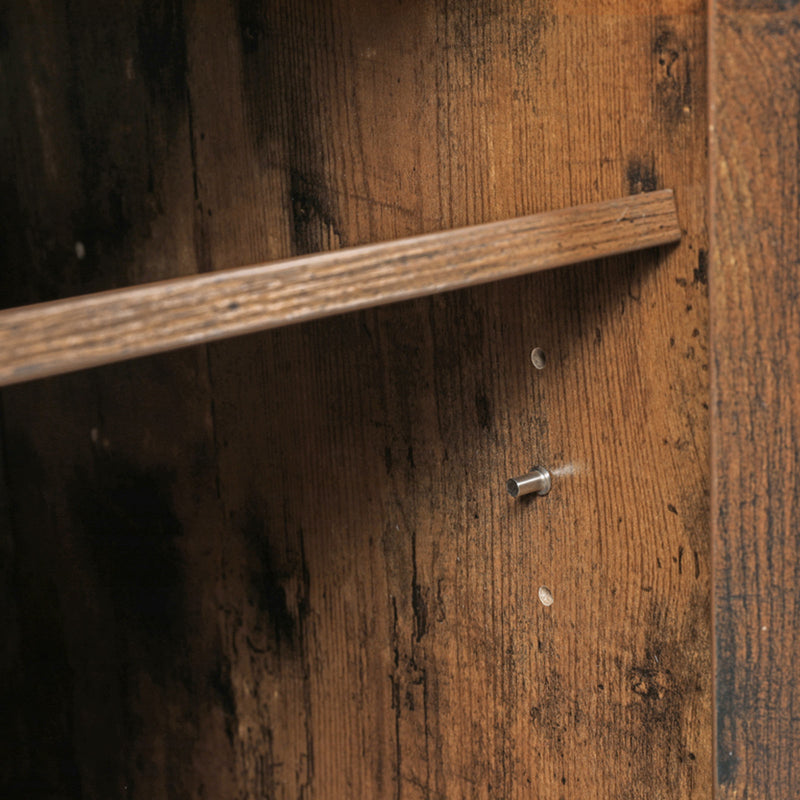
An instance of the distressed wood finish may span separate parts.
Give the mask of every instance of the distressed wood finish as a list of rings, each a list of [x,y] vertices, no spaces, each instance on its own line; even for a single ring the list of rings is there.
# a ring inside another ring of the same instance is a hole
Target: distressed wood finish
[[[797,679],[800,650],[797,577],[800,552],[797,515],[800,508],[800,334],[797,299],[800,223],[798,145],[800,106],[800,10],[795,3],[714,1],[711,16],[711,175],[713,402],[713,516],[716,679],[716,772],[718,798],[787,798],[800,796],[800,686]]]
[[[0,386],[58,374],[350,311],[676,242],[681,234],[671,189],[485,225],[275,263],[177,279],[0,312]]]
[[[1,796],[287,798],[709,798],[712,772],[707,407],[705,8],[689,0],[385,3],[345,0],[288,3],[258,0],[116,4],[106,15],[88,0],[38,7],[6,4],[0,38],[3,263],[17,265],[1,275],[3,303],[17,305],[255,263],[507,219],[671,186],[684,230],[679,245],[384,306],[3,389],[4,444],[11,509],[16,626],[0,706],[8,710],[0,755]],[[550,495],[523,503],[508,498],[504,482],[536,462],[557,473]],[[548,355],[543,371],[530,364],[533,346]],[[555,598],[548,608],[537,597],[541,585]]]

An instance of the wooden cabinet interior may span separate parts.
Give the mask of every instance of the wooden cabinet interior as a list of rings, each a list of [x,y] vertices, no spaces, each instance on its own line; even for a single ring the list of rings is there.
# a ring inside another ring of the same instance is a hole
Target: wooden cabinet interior
[[[707,390],[705,9],[703,3],[554,0],[514,3],[214,2],[132,3],[104,12],[88,1],[6,9],[0,38],[2,304],[38,302],[190,274],[504,219],[673,186],[684,231],[679,246],[461,290],[3,389],[4,555],[0,601],[10,621],[0,667],[8,739],[0,767],[1,788],[67,797],[536,797],[708,798],[712,787]],[[538,462],[564,475],[546,498],[514,503],[504,481]],[[548,356],[543,370],[535,370],[528,355],[537,346]]]

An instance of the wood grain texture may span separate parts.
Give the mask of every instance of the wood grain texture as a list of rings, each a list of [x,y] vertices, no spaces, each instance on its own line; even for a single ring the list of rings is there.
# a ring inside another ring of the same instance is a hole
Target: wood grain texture
[[[345,0],[288,3],[258,0],[116,4],[106,18],[90,0],[72,0],[47,11],[12,3],[3,15],[1,115],[5,247],[26,270],[2,275],[2,302],[15,305],[201,272],[501,220],[673,186],[684,232],[679,245],[361,311],[2,389],[17,609],[16,654],[0,704],[10,710],[9,747],[0,749],[0,795],[14,797],[416,798],[709,798],[712,775],[707,397],[705,8],[689,0],[385,3]],[[548,497],[516,503],[505,493],[505,480],[537,462],[558,476]],[[544,371],[533,369],[529,351],[538,345],[548,355]],[[538,587],[549,587],[555,602],[542,606]]]
[[[681,234],[671,189],[495,223],[294,259],[273,264],[216,272],[4,311],[0,313],[0,385],[39,378],[322,317],[614,255],[677,242]]]
[[[797,681],[800,646],[797,594],[800,551],[797,522],[800,466],[800,323],[797,300],[800,229],[798,139],[800,132],[800,10],[794,2],[734,2],[717,0],[712,3],[711,54],[711,281],[713,372],[712,436],[714,580],[716,659],[716,773],[718,798],[788,798],[800,795],[800,688]]]

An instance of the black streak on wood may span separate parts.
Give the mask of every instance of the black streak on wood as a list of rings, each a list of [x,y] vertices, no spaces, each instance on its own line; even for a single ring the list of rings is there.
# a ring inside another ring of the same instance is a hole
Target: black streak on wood
[[[100,585],[104,587],[121,629],[132,635],[151,669],[160,674],[167,669],[180,649],[180,632],[184,618],[184,567],[179,541],[183,530],[171,504],[171,486],[175,477],[157,467],[137,465],[120,456],[99,454],[94,476],[79,471],[72,482],[70,492],[75,516],[84,529]]]
[[[700,249],[698,252],[697,269],[696,267],[693,273],[693,278],[694,282],[704,285],[708,285],[708,252],[704,249]]]
[[[297,255],[316,252],[326,249],[325,233],[329,232],[340,238],[338,227],[333,206],[327,196],[323,181],[318,177],[312,178],[292,170],[290,188],[295,250]]]
[[[628,162],[626,172],[626,176],[628,187],[628,192],[631,194],[654,191],[659,188],[659,180],[654,168],[654,157],[650,155],[645,157],[631,157]]]
[[[137,28],[138,60],[151,100],[155,103],[159,101],[172,105],[185,99],[187,95],[186,73],[187,69],[187,53],[183,7],[181,0],[168,0],[164,3],[145,0],[138,18]]]
[[[295,648],[297,644],[297,620],[290,611],[283,582],[289,575],[288,571],[279,569],[276,565],[276,558],[263,521],[251,511],[243,527],[243,535],[249,551],[249,584],[256,603],[261,612],[266,615],[271,624],[275,643],[278,647],[282,643],[290,648]]]
[[[672,131],[677,125],[688,120],[693,104],[689,47],[672,26],[662,26],[657,33],[653,47],[656,77],[655,88],[655,105],[668,131]]]
[[[47,553],[36,553],[26,537],[21,537],[18,519],[24,517],[25,508],[13,502],[8,509],[0,509],[0,516],[7,511],[8,519],[0,517],[3,535],[9,537],[11,563],[0,573],[0,577],[11,580],[8,587],[16,601],[16,619],[4,619],[4,636],[15,637],[16,656],[12,662],[0,665],[4,671],[0,694],[3,722],[0,726],[0,796],[12,800],[52,797],[74,800],[83,798],[79,762],[75,752],[73,711],[74,681],[64,629],[64,611],[54,576],[42,579],[36,567],[50,562]],[[7,475],[10,497],[37,496],[45,484],[42,460],[26,437],[15,434],[2,439],[3,466],[0,470],[0,480]]]

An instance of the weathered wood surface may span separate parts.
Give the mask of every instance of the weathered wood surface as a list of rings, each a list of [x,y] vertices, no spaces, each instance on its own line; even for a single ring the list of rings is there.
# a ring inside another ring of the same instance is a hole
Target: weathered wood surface
[[[629,252],[677,242],[681,236],[672,190],[663,190],[499,222],[262,265],[209,273],[27,306],[0,312],[0,386],[49,376],[309,320]]]
[[[0,51],[2,171],[3,302],[16,305],[172,277],[175,264],[189,274],[504,219],[671,186],[685,232],[679,247],[496,283],[5,389],[2,394],[18,623],[11,680],[3,683],[2,796],[117,797],[708,798],[711,784],[711,693],[706,414],[705,8],[697,2],[352,3],[129,3],[105,14],[86,0],[48,10],[11,4],[4,11]],[[535,462],[562,473],[549,496],[522,503],[508,498],[504,481]],[[534,370],[528,354],[537,345],[548,355],[545,370]],[[538,587],[549,587],[555,602],[542,606]]]
[[[716,773],[718,798],[794,798],[800,796],[800,720],[798,572],[800,561],[797,515],[800,490],[800,324],[797,301],[800,228],[798,141],[800,126],[800,9],[795,2],[735,2],[714,0],[711,11],[711,191],[713,363],[713,515],[716,676]]]

